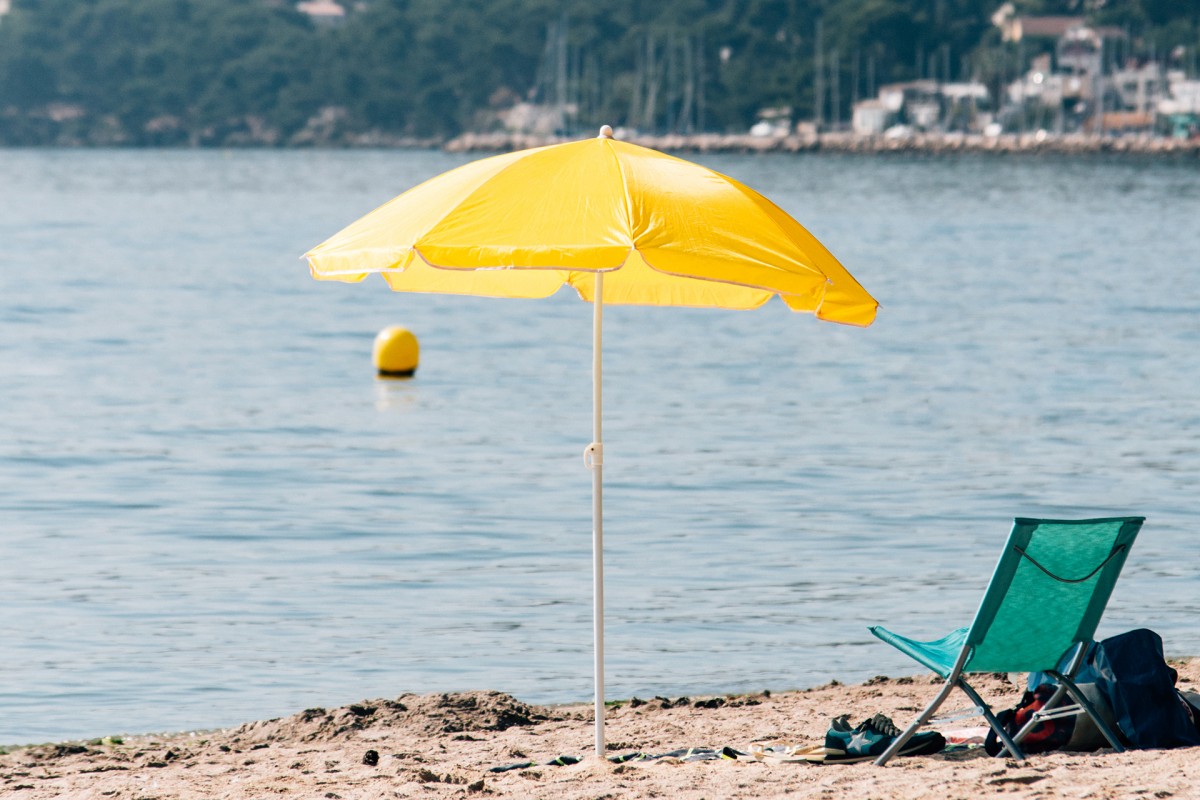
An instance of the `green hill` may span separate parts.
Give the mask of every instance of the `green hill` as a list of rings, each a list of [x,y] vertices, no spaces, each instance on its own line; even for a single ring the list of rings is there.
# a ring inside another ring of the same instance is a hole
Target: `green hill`
[[[556,129],[590,131],[603,122],[650,132],[745,131],[762,108],[790,108],[791,117],[846,121],[852,101],[869,95],[881,84],[923,77],[951,80],[974,78],[995,86],[1014,71],[1019,54],[990,21],[998,0],[663,0],[659,2],[552,0],[348,0],[341,21],[324,25],[283,0],[13,0],[11,11],[0,19],[0,144],[273,145],[440,139],[465,131],[497,128],[505,114],[523,112]],[[1075,14],[1129,31],[1132,55],[1192,59],[1200,43],[1200,0],[1030,0],[1015,3],[1018,13]]]

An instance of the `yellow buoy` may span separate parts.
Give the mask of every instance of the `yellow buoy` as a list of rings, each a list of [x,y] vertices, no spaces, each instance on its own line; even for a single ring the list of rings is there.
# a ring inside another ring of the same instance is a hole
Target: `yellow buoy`
[[[417,368],[419,360],[419,345],[415,336],[406,328],[399,326],[389,326],[378,333],[374,341],[373,354],[373,361],[379,376],[391,378],[413,376]]]

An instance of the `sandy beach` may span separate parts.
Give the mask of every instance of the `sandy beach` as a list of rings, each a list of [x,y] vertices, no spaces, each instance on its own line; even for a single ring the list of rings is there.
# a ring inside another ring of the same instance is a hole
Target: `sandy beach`
[[[0,795],[31,800],[46,798],[341,798],[345,800],[421,797],[604,798],[879,798],[972,798],[1000,794],[1006,797],[1156,798],[1200,796],[1197,749],[1082,753],[1061,752],[1032,756],[1023,767],[975,748],[898,759],[883,770],[868,763],[824,765],[766,759],[689,761],[668,758],[616,764],[589,757],[593,741],[589,706],[538,707],[496,691],[401,696],[334,708],[304,710],[291,716],[217,731],[129,737],[14,748],[0,757]],[[636,752],[655,754],[691,747],[732,748],[748,754],[759,745],[820,745],[831,718],[845,712],[854,723],[882,711],[903,726],[937,689],[932,674],[896,678],[878,677],[854,687],[834,684],[807,690],[724,697],[631,699],[610,708],[606,730],[610,756]],[[977,685],[997,709],[1007,707],[1019,696],[1022,676],[984,676]],[[1200,660],[1171,661],[1180,672],[1180,688],[1194,690],[1200,678]],[[548,763],[560,756],[583,756],[581,763],[559,766]],[[493,767],[523,765],[500,773]],[[955,724],[974,727],[978,719]]]

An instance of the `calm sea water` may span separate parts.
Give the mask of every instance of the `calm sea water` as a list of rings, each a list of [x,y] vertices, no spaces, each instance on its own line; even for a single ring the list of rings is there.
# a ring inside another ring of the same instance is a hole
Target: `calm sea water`
[[[0,743],[212,727],[398,693],[494,687],[534,702],[585,701],[591,693],[590,475],[580,457],[590,437],[590,307],[568,294],[531,302],[391,294],[378,279],[359,285],[313,283],[300,253],[417,181],[467,160],[437,152],[0,152]],[[1200,165],[1182,162],[960,158],[947,160],[773,156],[707,156],[701,160],[764,191],[818,234],[883,305],[877,324],[865,330],[820,323],[773,303],[753,313],[610,307],[605,316],[608,695],[614,698],[790,688],[918,670],[865,631],[873,622],[932,636],[969,620],[1014,516],[1148,515],[1101,631],[1156,628],[1173,654],[1200,654],[1200,497]],[[402,323],[420,337],[423,364],[413,381],[377,382],[369,358],[375,332]]]

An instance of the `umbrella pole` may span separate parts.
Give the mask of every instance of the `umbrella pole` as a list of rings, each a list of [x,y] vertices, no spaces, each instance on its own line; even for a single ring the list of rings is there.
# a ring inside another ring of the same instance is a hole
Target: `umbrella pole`
[[[597,759],[603,759],[605,754],[604,729],[604,639],[603,534],[602,485],[603,450],[602,438],[601,359],[603,291],[603,272],[596,272],[593,321],[593,440],[588,449],[588,464],[592,471],[593,495],[593,593],[595,712],[595,746]]]

